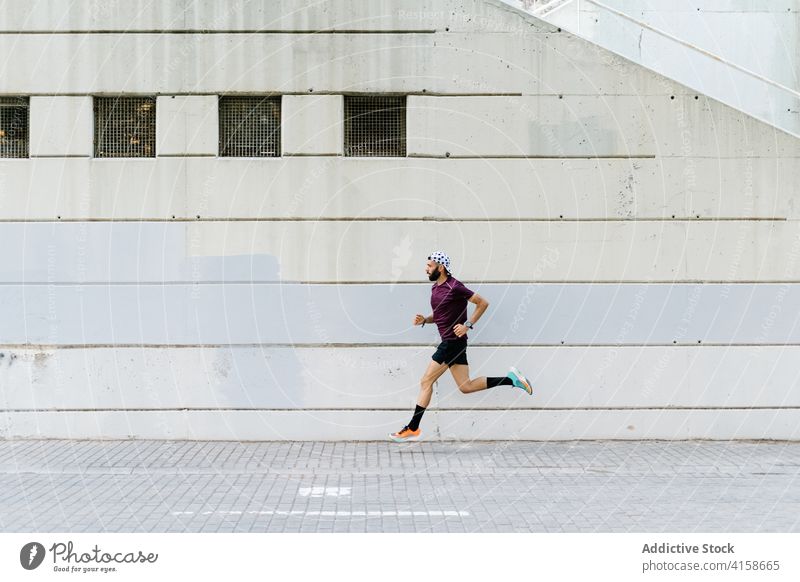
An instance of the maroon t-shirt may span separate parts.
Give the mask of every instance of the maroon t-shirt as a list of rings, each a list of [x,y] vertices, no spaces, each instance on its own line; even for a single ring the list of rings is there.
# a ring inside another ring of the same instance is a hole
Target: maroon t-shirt
[[[459,323],[463,324],[467,319],[467,307],[468,299],[475,293],[452,276],[448,277],[441,285],[434,283],[432,287],[431,303],[434,321],[438,328],[442,340],[468,339],[466,334],[458,338],[453,330],[454,326]]]

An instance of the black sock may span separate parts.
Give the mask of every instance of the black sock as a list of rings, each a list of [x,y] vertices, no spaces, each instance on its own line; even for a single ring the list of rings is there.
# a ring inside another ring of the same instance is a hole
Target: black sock
[[[408,426],[411,430],[416,431],[419,427],[421,420],[423,414],[426,409],[420,405],[416,405],[415,411],[413,415],[412,419],[409,423]]]
[[[490,388],[502,385],[513,385],[512,379],[507,376],[503,377],[487,377],[487,388]]]

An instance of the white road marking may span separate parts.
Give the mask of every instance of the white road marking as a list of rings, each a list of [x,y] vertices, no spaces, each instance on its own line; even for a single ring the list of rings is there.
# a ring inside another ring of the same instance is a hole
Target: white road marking
[[[436,517],[451,516],[464,517],[470,515],[468,511],[460,510],[436,510],[420,511],[388,510],[356,511],[334,510],[251,510],[246,512],[233,510],[215,510],[198,512],[190,511],[182,511],[172,512],[172,515],[209,515],[213,514],[224,515],[240,515],[246,513],[251,515],[255,514],[264,515],[288,515],[350,517],[397,516],[423,516]]]
[[[316,486],[314,487],[303,487],[299,488],[298,493],[300,496],[307,497],[317,497],[330,496],[337,497],[350,495],[351,491],[351,487],[328,487]]]

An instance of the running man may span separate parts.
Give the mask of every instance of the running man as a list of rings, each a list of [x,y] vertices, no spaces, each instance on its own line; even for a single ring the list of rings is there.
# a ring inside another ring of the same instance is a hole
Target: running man
[[[485,299],[469,289],[450,273],[450,259],[444,252],[436,251],[428,257],[426,272],[430,280],[435,282],[432,287],[431,304],[434,313],[427,317],[420,314],[415,315],[413,324],[423,326],[427,323],[436,323],[442,341],[433,355],[428,367],[420,382],[421,386],[416,407],[410,423],[398,432],[389,435],[394,442],[417,441],[421,433],[420,421],[431,400],[433,384],[449,367],[453,377],[461,392],[470,393],[502,385],[510,385],[523,389],[531,396],[532,388],[529,381],[513,366],[505,377],[481,377],[470,380],[466,354],[468,329],[472,329],[486,310],[489,304]],[[467,320],[467,301],[475,304],[476,308],[471,318]]]

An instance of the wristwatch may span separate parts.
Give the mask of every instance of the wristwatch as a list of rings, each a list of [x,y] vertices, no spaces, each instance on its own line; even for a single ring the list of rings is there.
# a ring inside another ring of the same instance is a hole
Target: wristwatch
[[[469,329],[473,329],[474,326],[472,322],[468,321],[463,325]]]

